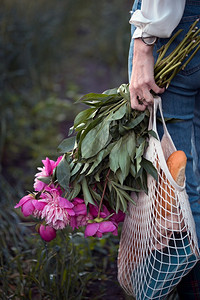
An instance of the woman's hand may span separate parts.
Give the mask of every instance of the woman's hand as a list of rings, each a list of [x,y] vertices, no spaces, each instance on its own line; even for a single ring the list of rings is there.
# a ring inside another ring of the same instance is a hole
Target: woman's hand
[[[158,94],[163,93],[165,89],[157,86],[154,79],[154,63],[153,50],[153,46],[149,46],[145,45],[143,41],[137,38],[134,42],[134,48],[133,63],[131,79],[129,88],[130,92],[131,102],[131,107],[137,110],[144,111],[148,105],[153,105],[153,97],[150,92],[151,90]]]

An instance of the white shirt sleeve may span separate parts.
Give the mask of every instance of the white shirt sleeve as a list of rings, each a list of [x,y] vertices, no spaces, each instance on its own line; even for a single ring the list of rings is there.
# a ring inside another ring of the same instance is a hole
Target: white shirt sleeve
[[[172,32],[176,27],[179,23],[182,17],[184,11],[185,5],[185,0],[142,0],[141,10],[136,10],[133,14],[129,22],[137,27],[133,35],[133,38],[141,37],[142,33],[145,36],[156,36],[161,38],[165,38],[170,37]]]

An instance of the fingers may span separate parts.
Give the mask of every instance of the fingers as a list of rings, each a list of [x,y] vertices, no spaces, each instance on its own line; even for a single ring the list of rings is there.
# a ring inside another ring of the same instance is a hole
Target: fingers
[[[161,88],[157,85],[156,85],[155,81],[152,82],[148,85],[150,86],[152,91],[156,94],[162,94],[165,90],[165,88]]]
[[[144,111],[147,107],[147,105],[143,103],[141,104],[139,104],[137,100],[136,102],[131,101],[131,107],[136,110],[140,111]]]
[[[134,85],[130,85],[129,89],[130,89],[131,107],[134,109],[138,110],[143,111],[146,109],[148,105],[152,105],[154,100],[153,101],[153,97],[149,90],[149,88],[145,86],[145,88],[143,85],[143,88],[135,88],[135,86]]]
[[[140,111],[143,111],[147,108],[148,104],[144,98],[139,96],[135,94],[132,94],[131,99],[131,106],[132,108]]]
[[[149,88],[144,88],[143,91],[143,97],[148,104],[149,105],[153,105],[154,100],[153,96],[150,91]]]
[[[138,110],[143,111],[150,105],[153,105],[154,101],[154,98],[152,93],[150,92],[152,91],[156,94],[160,94],[164,92],[166,88],[162,88],[158,87],[154,81],[152,81],[147,84],[137,85],[131,84],[129,88],[130,89],[131,103],[131,107]]]

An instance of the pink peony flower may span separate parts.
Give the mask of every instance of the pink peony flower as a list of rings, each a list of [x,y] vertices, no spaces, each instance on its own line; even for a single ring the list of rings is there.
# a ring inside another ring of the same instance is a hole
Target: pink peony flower
[[[51,192],[47,192],[43,194],[43,198],[42,200],[47,203],[46,204],[42,211],[41,218],[45,218],[46,224],[50,225],[51,226],[56,230],[65,228],[70,222],[70,217],[75,215],[75,213],[73,209],[74,205],[71,202],[64,198],[60,196],[59,191],[56,189],[52,189]]]
[[[93,216],[95,219],[98,215],[98,213],[99,207],[95,205],[89,204],[89,211]],[[103,205],[103,209],[100,213],[100,217],[103,218],[105,218],[109,216],[110,215],[112,214],[110,213],[105,205]]]
[[[71,226],[73,230],[80,227],[85,226],[87,225],[88,221],[93,219],[93,216],[89,213],[87,213],[87,208],[83,199],[79,198],[74,198],[72,203],[73,203],[74,206],[73,209],[75,213],[75,216],[72,216],[70,219],[70,226]]]
[[[110,221],[100,221],[102,222],[88,223],[85,230],[85,237],[91,236],[102,237],[103,234],[106,233],[111,232],[115,235],[116,235],[116,231],[117,227]]]
[[[106,218],[110,216],[111,214],[111,217],[109,219],[117,225],[121,222],[123,222],[125,217],[125,213],[124,213],[121,211],[120,211],[117,213],[112,209],[110,212],[105,205],[103,205],[103,209],[100,213],[100,217],[102,218]],[[95,219],[98,215],[98,211],[100,209],[96,206],[89,204],[89,209],[90,213],[94,216]]]
[[[85,215],[81,215],[77,216],[76,220],[77,228],[85,226],[88,224],[88,221],[93,219],[93,217],[89,212],[88,214],[84,216]]]
[[[39,199],[37,200],[33,200],[32,203],[34,205],[35,209],[33,212],[33,216],[37,218],[41,218],[42,212],[44,208],[47,204],[44,200],[43,202],[43,199]]]
[[[84,236],[88,236],[98,227],[97,232],[95,232],[94,236],[96,236],[101,237],[103,233],[112,232],[112,234],[117,236],[118,234],[118,224],[124,220],[125,214],[121,211],[117,214],[112,210],[110,213],[109,211],[105,205],[103,205],[103,209],[100,213],[100,219],[102,219],[102,220],[101,222],[97,221],[92,223],[88,222],[88,224],[86,228],[86,235]],[[96,217],[97,219],[98,214],[98,210],[99,210],[98,206],[95,206],[91,204],[89,204],[89,213],[93,216],[94,222]],[[97,226],[98,225],[90,226],[94,224],[99,224],[100,227]],[[107,220],[103,221],[105,218]],[[104,232],[102,231],[105,230]]]
[[[24,216],[27,217],[31,215],[31,213],[32,215],[35,209],[35,206],[33,204],[33,200],[35,200],[34,195],[30,194],[25,196],[24,196],[15,207],[16,208],[21,207],[21,210]]]
[[[73,208],[74,211],[76,216],[79,215],[85,215],[87,214],[87,210],[84,200],[80,198],[74,198],[72,204],[73,202],[74,207]]]
[[[35,191],[42,191],[47,185],[47,184],[37,179],[40,177],[47,177],[52,176],[53,172],[53,171],[57,166],[61,160],[62,158],[62,156],[59,156],[56,162],[52,160],[50,160],[47,156],[45,160],[42,160],[44,167],[38,167],[38,170],[41,172],[36,173],[35,178],[36,176],[34,183],[34,187]],[[54,187],[52,184],[52,188]]]
[[[35,199],[35,195],[31,194],[28,195],[23,197],[15,207],[16,208],[21,207],[21,210],[25,217],[27,217],[31,215],[38,218],[41,217],[42,211],[44,207],[48,204],[41,199],[37,200]]]
[[[121,211],[119,211],[116,215],[115,211],[114,213],[110,218],[110,219],[113,223],[118,225],[119,223],[123,222],[125,217],[125,213],[124,213]]]
[[[52,240],[56,238],[56,230],[53,228],[49,226],[40,225],[39,229],[39,233],[42,239],[46,241],[46,242],[50,242]]]
[[[75,227],[76,228],[78,229],[79,227],[86,226],[88,223],[88,221],[93,219],[93,216],[89,213],[84,215],[72,216],[70,219],[70,225],[74,231]]]

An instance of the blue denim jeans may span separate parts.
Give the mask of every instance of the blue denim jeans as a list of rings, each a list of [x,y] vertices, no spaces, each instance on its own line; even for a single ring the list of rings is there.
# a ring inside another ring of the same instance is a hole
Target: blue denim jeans
[[[185,69],[178,74],[173,80],[167,90],[161,95],[164,117],[169,118],[177,118],[182,120],[179,122],[172,123],[167,123],[167,127],[177,149],[185,152],[188,160],[186,170],[186,189],[188,194],[191,207],[196,226],[199,245],[200,248],[200,166],[200,51],[199,51]],[[173,43],[171,48],[168,50],[170,51],[181,41],[188,30],[190,25],[198,18],[200,18],[200,0],[193,1],[191,0],[186,0],[186,7],[182,18],[178,26],[172,34],[181,28],[184,30]],[[129,55],[129,62],[128,66],[129,74],[129,80],[132,72],[133,46],[134,40],[131,40]],[[157,50],[169,40],[167,39],[159,39],[154,50],[155,61],[157,57]],[[133,10],[140,9],[141,5],[141,0],[135,0]],[[158,129],[161,136],[162,134],[161,125]],[[133,34],[135,29],[133,25],[131,29]]]

